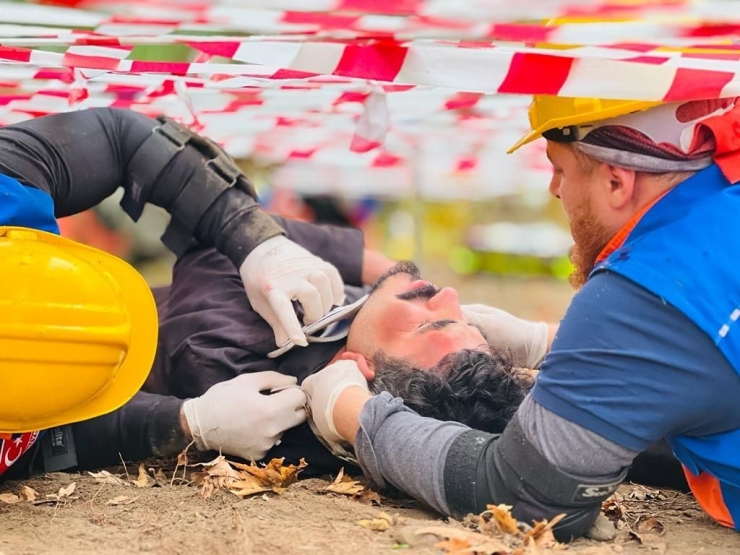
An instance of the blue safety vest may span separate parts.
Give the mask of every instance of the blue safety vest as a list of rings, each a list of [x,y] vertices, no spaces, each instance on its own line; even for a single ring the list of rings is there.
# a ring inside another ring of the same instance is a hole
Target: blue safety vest
[[[715,164],[678,185],[647,211],[623,241],[591,274],[607,270],[621,275],[640,285],[679,310],[711,338],[736,371],[740,372],[740,185],[731,185]],[[673,436],[668,438],[678,459],[683,463],[688,481],[698,501],[709,514],[724,525],[740,529],[740,429],[729,429],[723,433],[703,437]]]

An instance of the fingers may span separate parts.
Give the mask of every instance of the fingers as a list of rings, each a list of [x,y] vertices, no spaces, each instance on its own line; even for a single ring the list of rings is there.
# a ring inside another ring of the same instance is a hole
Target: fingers
[[[275,371],[264,371],[251,374],[243,374],[234,379],[234,381],[239,380],[245,381],[250,380],[258,389],[258,391],[268,391],[274,389],[290,387],[297,385],[297,380],[295,377],[282,374]]]
[[[338,306],[343,306],[345,299],[344,283],[338,270],[332,265],[327,263],[324,272],[328,277],[331,285],[333,296],[333,305]]]
[[[304,334],[290,298],[283,293],[274,289],[268,295],[267,300],[275,315],[278,323],[270,322],[274,332],[279,325],[291,341],[297,345],[305,347],[308,344]],[[279,342],[278,346],[283,346]],[[276,332],[276,340],[278,335]]]
[[[270,395],[270,402],[275,404],[279,409],[279,421],[282,429],[285,430],[296,426],[302,423],[306,420],[306,414],[304,406],[307,402],[306,394],[298,387],[292,387]]]
[[[304,313],[304,323],[307,325],[312,323],[319,319],[324,315],[323,304],[319,290],[313,284],[308,281],[304,281],[296,290],[294,294],[297,301],[302,305]]]
[[[321,298],[323,311],[322,315],[328,313],[331,309],[333,305],[333,292],[329,277],[325,274],[321,272],[314,272],[307,277],[310,283],[315,286],[319,293]]]

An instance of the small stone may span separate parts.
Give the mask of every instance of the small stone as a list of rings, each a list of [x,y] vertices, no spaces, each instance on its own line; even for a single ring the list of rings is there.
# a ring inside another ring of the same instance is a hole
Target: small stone
[[[586,537],[593,540],[605,542],[614,540],[616,536],[616,530],[612,522],[604,516],[600,514],[592,526],[586,533]]]

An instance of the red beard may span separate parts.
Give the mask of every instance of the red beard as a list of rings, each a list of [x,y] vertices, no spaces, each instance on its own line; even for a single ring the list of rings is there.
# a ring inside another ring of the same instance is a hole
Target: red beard
[[[571,219],[570,228],[575,243],[570,252],[570,259],[574,269],[569,278],[570,284],[577,290],[583,287],[595,265],[598,257],[613,236],[597,219],[594,214],[590,199],[586,199],[582,204]]]

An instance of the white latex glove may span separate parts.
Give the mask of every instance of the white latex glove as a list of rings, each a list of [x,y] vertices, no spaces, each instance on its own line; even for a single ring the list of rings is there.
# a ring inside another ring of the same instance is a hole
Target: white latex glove
[[[514,359],[514,365],[520,367],[534,369],[539,367],[548,349],[548,337],[549,327],[547,323],[541,322],[532,322],[518,318],[503,310],[480,304],[462,306],[462,313],[469,323],[478,326],[483,332],[492,348],[509,349]]]
[[[309,421],[315,434],[324,441],[328,448],[336,454],[346,443],[336,430],[333,415],[336,402],[342,392],[349,387],[358,386],[369,392],[368,383],[358,368],[356,362],[351,360],[340,360],[305,379],[302,383],[302,387],[308,397],[309,415]]]
[[[254,461],[262,459],[270,448],[278,443],[283,432],[304,422],[306,418],[305,408],[306,396],[297,384],[296,378],[270,371],[251,374],[244,374],[230,380],[216,384],[200,397],[185,401],[182,410],[197,448],[202,451],[216,451]],[[275,393],[268,392],[280,389]]]
[[[281,347],[290,340],[297,345],[306,346],[307,342],[291,301],[296,300],[302,305],[304,313],[304,326],[312,323],[327,313],[333,306],[342,306],[345,297],[342,279],[337,268],[281,235],[269,239],[256,247],[247,257],[240,267],[239,271],[251,304],[255,311],[266,320],[273,330],[277,346]]]

